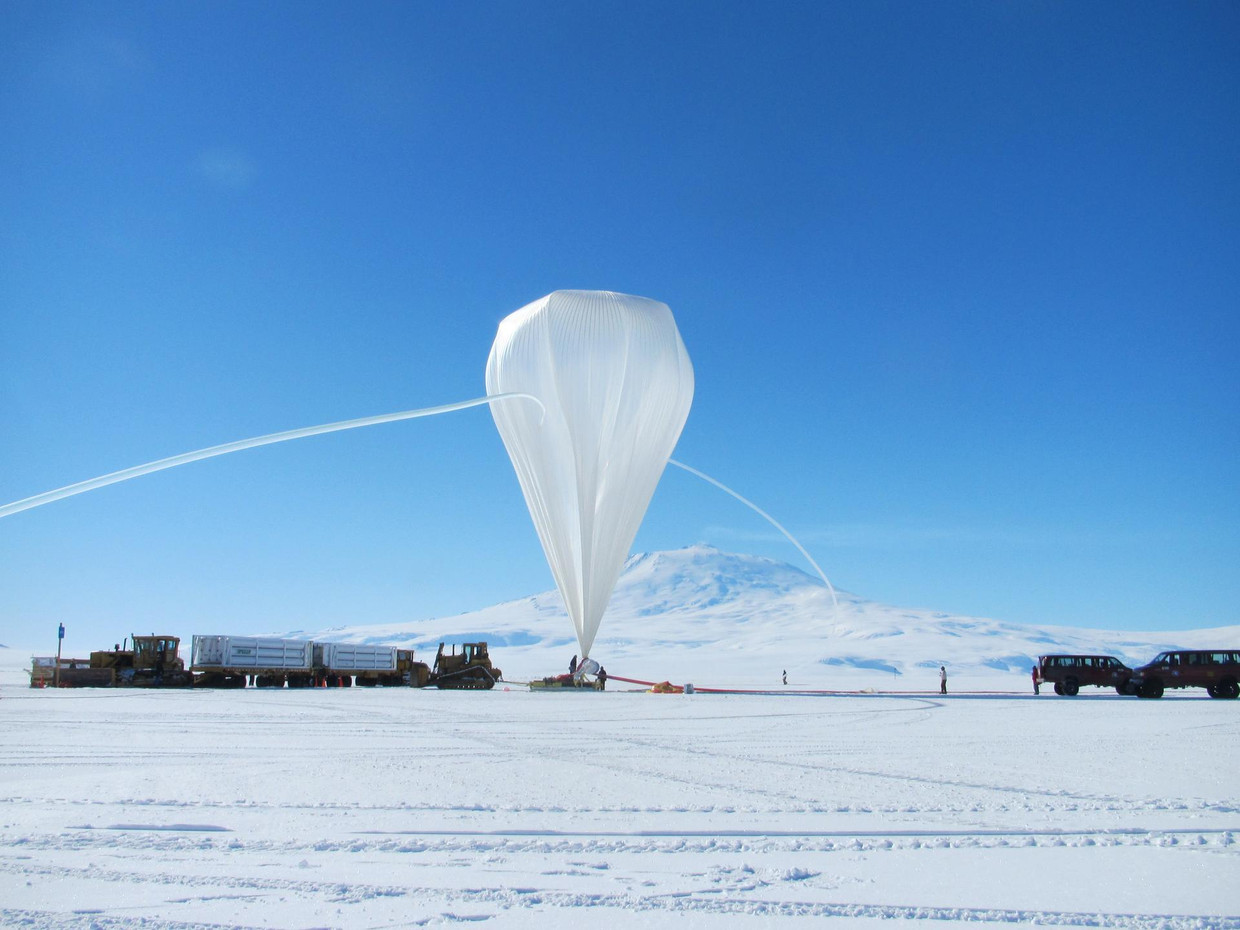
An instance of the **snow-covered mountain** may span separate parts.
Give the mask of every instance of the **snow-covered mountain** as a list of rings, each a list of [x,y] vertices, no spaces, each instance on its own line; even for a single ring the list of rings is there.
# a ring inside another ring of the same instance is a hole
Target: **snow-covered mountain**
[[[966,686],[1024,687],[1036,656],[1053,652],[1103,653],[1117,656],[1130,665],[1142,664],[1163,648],[1234,645],[1240,642],[1240,626],[1169,633],[1134,633],[1020,624],[882,604],[839,590],[836,605],[821,581],[786,563],[700,545],[678,550],[635,555],[626,563],[591,653],[613,674],[646,680],[692,681],[705,686],[775,685],[786,668],[790,685],[811,688],[864,687],[921,689],[937,685],[937,667],[946,665],[952,680]],[[449,618],[315,630],[285,630],[276,635],[409,646],[433,656],[439,642],[488,641],[494,659],[511,681],[563,671],[578,645],[558,592],[552,591]]]

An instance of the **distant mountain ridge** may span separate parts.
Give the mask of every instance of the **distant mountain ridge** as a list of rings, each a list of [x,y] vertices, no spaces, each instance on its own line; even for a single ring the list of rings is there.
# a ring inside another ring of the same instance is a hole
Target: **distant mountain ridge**
[[[1240,641],[1240,626],[1169,633],[1138,633],[1027,625],[882,604],[837,590],[838,607],[820,580],[784,562],[697,545],[682,549],[633,555],[626,563],[591,654],[617,674],[648,678],[769,684],[787,668],[790,681],[808,687],[924,684],[945,664],[953,677],[1019,682],[1039,655],[1054,652],[1113,654],[1130,665],[1141,664],[1163,649],[1237,645]],[[433,657],[438,643],[487,640],[508,678],[545,675],[561,669],[578,647],[558,591],[554,590],[456,616],[389,624],[283,631],[275,635],[410,646]]]

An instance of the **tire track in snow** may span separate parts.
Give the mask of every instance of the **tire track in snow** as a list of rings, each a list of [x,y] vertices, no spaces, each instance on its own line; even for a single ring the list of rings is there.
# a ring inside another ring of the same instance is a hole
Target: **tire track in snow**
[[[976,783],[921,775],[850,768],[845,766],[801,761],[795,758],[762,756],[756,758],[760,763],[830,776],[847,775],[942,788],[952,788],[985,793],[1000,792],[1024,797],[1035,796],[1058,800],[1068,798],[1077,801],[1097,803],[1114,802],[1114,797],[1029,787]],[[612,746],[636,750],[653,749],[665,754],[679,754],[706,758],[732,766],[738,761],[732,749],[722,751],[701,745],[693,745],[613,731],[608,737]],[[926,713],[944,708],[942,700],[925,697],[883,696],[882,699],[913,705],[884,708],[867,708],[833,713],[832,717],[885,717],[891,714],[917,712]],[[799,795],[785,790],[774,790],[761,786],[744,786],[704,783],[700,777],[678,776],[673,765],[658,773],[661,779],[699,787],[711,787],[727,791],[740,791],[746,795],[758,794],[774,799],[800,799]],[[484,736],[473,733],[474,728],[467,728],[459,736],[490,747],[503,744],[511,751],[524,749],[527,744],[516,739],[506,740],[494,732]],[[564,763],[581,763],[580,753],[574,752],[548,752],[545,748],[537,757]],[[821,716],[821,711],[802,713],[772,714],[746,714],[739,719],[745,721],[775,717]],[[599,723],[592,719],[589,726],[576,728],[583,739],[588,739]],[[628,767],[621,770],[648,778],[649,770]],[[694,719],[738,719],[730,716],[694,717]],[[623,718],[615,722],[631,726],[635,722],[632,718]],[[610,767],[621,769],[613,760]]]
[[[75,798],[55,800],[55,807],[116,808],[128,811],[123,816],[132,817],[131,807],[185,810],[238,810],[243,812],[288,811],[441,815],[465,813],[512,814],[568,814],[583,815],[661,813],[694,814],[731,814],[743,809],[746,813],[775,815],[846,814],[944,814],[1046,811],[1044,807],[923,806],[892,805],[812,804],[763,808],[722,804],[654,808],[634,805],[560,806],[489,804],[444,804],[405,802],[391,804],[356,802],[282,802],[197,799],[191,800],[160,798],[121,798],[113,800]],[[1143,814],[1152,811],[1192,814],[1238,814],[1240,807],[1233,803],[1216,801],[1148,798],[1127,802],[1105,797],[1096,803],[1058,805],[1055,811],[1065,813],[1122,813]],[[48,799],[19,796],[0,797],[0,806],[23,805],[49,805]],[[1051,794],[1055,798],[1071,796]]]
[[[1209,915],[1158,915],[871,904],[735,900],[699,897],[692,893],[638,897],[627,895],[590,895],[541,891],[485,891],[466,889],[444,897],[466,906],[490,905],[501,908],[498,914],[461,917],[447,912],[438,916],[445,922],[464,920],[481,923],[515,908],[526,907],[575,909],[589,906],[600,919],[599,908],[628,912],[667,912],[679,914],[742,915],[770,918],[827,918],[928,920],[1010,925],[1113,928],[1120,930],[1240,930],[1240,917]],[[249,925],[193,922],[159,918],[115,916],[97,912],[70,914],[42,911],[2,909],[0,919],[6,925],[61,930],[140,927],[144,930],[249,930]],[[436,917],[408,922],[415,927],[436,921]]]
[[[160,854],[227,850],[232,854],[257,853],[286,855],[291,858],[316,853],[444,854],[501,852],[508,854],[646,853],[674,848],[678,852],[722,851],[761,854],[787,852],[885,851],[895,849],[953,848],[992,849],[1052,847],[1175,847],[1240,854],[1237,839],[1240,828],[1194,828],[1172,829],[1141,828],[1057,829],[901,829],[864,831],[708,830],[561,831],[544,829],[361,831],[339,838],[296,840],[247,839],[192,830],[180,835],[168,829],[126,827],[84,830],[69,837],[63,835],[26,837],[10,845],[15,854],[0,856],[0,873],[21,874],[49,869],[74,871],[62,866],[41,866],[29,857],[32,852],[86,852]]]

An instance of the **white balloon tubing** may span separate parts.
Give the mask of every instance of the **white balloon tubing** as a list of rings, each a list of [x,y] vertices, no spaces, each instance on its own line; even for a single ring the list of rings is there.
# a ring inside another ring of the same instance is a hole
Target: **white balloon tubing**
[[[0,518],[98,488],[192,462],[260,446],[327,433],[435,415],[469,408],[513,398],[525,398],[533,401],[543,410],[542,402],[533,395],[516,392],[489,395],[457,403],[343,421],[285,431],[210,447],[133,467],[50,491],[8,504],[0,507]]]
[[[210,447],[122,470],[20,500],[0,507],[0,518],[102,487],[162,470],[204,459],[260,446],[332,432],[441,414],[514,398],[531,399],[542,408],[542,401],[530,394],[513,392],[486,396],[457,403],[337,422],[285,431]],[[831,593],[833,604],[838,605],[835,589],[821,568],[799,541],[766,511],[722,483],[701,471],[669,457],[668,463],[698,477],[723,491],[759,514],[789,540],[816,571]]]
[[[821,568],[797,539],[770,515],[755,504],[722,483],[706,474],[692,467],[673,459],[669,458],[668,463],[694,475],[704,480],[723,491],[750,508],[764,518],[791,542],[816,571],[827,587],[831,595],[833,606],[839,607],[835,589]]]

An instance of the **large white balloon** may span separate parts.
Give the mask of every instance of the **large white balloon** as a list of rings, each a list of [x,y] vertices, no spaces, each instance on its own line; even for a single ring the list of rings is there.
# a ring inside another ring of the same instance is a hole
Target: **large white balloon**
[[[507,316],[501,323],[487,363],[486,382],[488,393],[521,392],[541,399],[545,415],[533,405],[493,405],[490,409],[511,459],[547,559],[576,631],[582,657],[587,657],[620,572],[652,496],[686,420],[693,396],[693,369],[669,308],[656,300],[604,291],[556,291]]]

